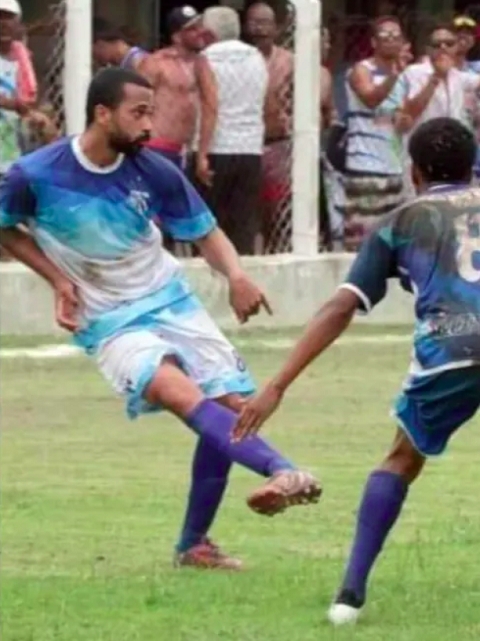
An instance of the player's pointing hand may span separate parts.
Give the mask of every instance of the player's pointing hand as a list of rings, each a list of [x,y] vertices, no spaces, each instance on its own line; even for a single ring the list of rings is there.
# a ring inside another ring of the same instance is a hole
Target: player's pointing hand
[[[233,432],[232,439],[234,442],[238,442],[256,434],[264,423],[276,410],[282,401],[283,395],[280,389],[271,383],[266,385],[262,391],[251,399],[246,401],[240,413],[239,418]]]
[[[272,310],[268,301],[265,295],[253,281],[245,274],[245,273],[241,273],[229,279],[230,295],[229,293],[230,304],[234,311],[240,323],[245,324],[251,316],[257,315],[262,307],[266,310],[268,314],[272,315]]]

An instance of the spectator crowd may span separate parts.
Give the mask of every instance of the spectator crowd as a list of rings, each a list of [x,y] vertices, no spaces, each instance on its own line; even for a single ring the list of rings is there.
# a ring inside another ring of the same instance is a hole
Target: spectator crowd
[[[94,19],[92,60],[96,69],[111,64],[133,69],[150,80],[155,92],[153,135],[147,144],[154,153],[160,153],[188,174],[241,255],[290,251],[294,57],[291,48],[283,45],[282,29],[288,29],[267,2],[250,3],[242,19],[234,9],[224,6],[207,8],[202,15],[190,6],[177,7],[168,16],[169,44],[153,52],[136,45],[126,31],[101,18]],[[339,73],[330,63],[330,33],[322,29],[319,76],[321,137],[318,165],[320,180],[318,251],[355,250],[372,222],[414,195],[407,144],[414,130],[425,121],[438,116],[450,116],[468,124],[480,140],[480,61],[475,60],[478,24],[468,15],[429,28],[421,51],[414,51],[397,16],[381,16],[373,22],[368,43],[368,54]],[[18,0],[0,0],[0,176],[20,156],[61,136],[60,121],[52,106],[41,100]],[[173,252],[187,255],[193,250],[167,237],[164,241]],[[339,77],[344,97],[343,105],[338,99]]]

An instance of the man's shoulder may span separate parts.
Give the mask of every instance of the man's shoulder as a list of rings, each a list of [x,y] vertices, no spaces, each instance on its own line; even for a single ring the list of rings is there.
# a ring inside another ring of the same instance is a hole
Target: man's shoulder
[[[159,62],[167,59],[178,58],[179,54],[177,50],[173,47],[164,47],[150,52],[146,52],[146,57],[150,61],[157,61]]]
[[[294,56],[293,52],[285,47],[279,46],[280,45],[275,45],[273,50],[273,54],[279,58],[293,62]]]
[[[170,182],[174,181],[182,176],[182,172],[176,167],[174,163],[164,157],[159,153],[145,147],[133,158],[130,161],[132,165],[132,170],[138,172],[139,169],[143,178],[150,179],[156,184],[164,179]]]
[[[480,204],[480,188],[473,186],[453,190],[447,185],[420,195],[413,200],[405,204],[398,212],[394,222],[394,228],[396,235],[404,241],[425,246],[433,244],[440,238],[451,233],[458,215],[471,211],[476,212]]]
[[[293,73],[294,69],[294,56],[292,51],[280,46],[275,45],[271,55],[267,60],[267,66],[271,73],[274,72],[280,74],[284,74],[289,75]]]
[[[66,137],[42,147],[30,153],[23,156],[16,162],[16,166],[22,170],[27,176],[33,176],[39,173],[45,174],[58,168],[65,168],[68,164],[67,158],[73,158],[71,151],[71,142],[70,138]]]
[[[237,40],[231,40],[227,41],[217,42],[208,46],[202,53],[209,59],[220,57],[228,61],[228,57],[245,56],[256,58],[263,60],[263,56],[257,48],[247,43]]]

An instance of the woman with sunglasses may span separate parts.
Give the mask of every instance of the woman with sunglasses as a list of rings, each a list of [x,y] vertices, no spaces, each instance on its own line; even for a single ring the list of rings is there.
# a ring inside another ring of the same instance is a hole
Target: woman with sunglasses
[[[347,249],[355,249],[373,222],[380,216],[400,205],[403,199],[403,156],[401,130],[402,126],[401,108],[404,94],[400,80],[402,71],[409,57],[402,28],[397,18],[385,16],[374,22],[372,32],[373,55],[357,63],[347,76],[346,88],[348,101],[348,135],[346,149],[345,195],[345,243]]]

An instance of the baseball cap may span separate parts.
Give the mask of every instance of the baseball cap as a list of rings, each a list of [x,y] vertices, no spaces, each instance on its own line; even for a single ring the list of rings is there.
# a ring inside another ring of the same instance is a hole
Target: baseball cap
[[[201,15],[191,6],[176,7],[169,13],[167,21],[168,31],[172,35],[192,25],[201,20]]]
[[[475,20],[469,16],[461,15],[463,16],[457,16],[453,21],[453,25],[456,30],[465,30],[476,31],[477,24]]]
[[[22,13],[21,6],[17,0],[0,0],[0,11],[7,12],[17,16],[21,17]]]

